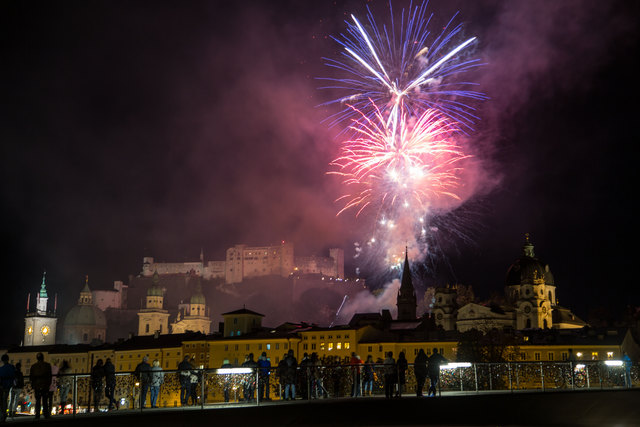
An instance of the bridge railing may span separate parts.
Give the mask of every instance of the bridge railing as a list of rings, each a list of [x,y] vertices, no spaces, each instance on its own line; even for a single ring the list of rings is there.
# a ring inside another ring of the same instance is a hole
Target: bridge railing
[[[104,377],[99,381],[93,381],[88,373],[61,375],[56,376],[57,388],[52,393],[53,413],[75,414],[90,411],[116,409],[144,410],[153,406],[160,408],[189,407],[204,407],[211,404],[236,403],[260,404],[267,400],[283,400],[288,397],[298,399],[333,398],[384,395],[385,365],[378,363],[371,365],[371,375],[367,377],[364,365],[334,364],[308,366],[303,364],[298,365],[293,376],[285,374],[274,367],[267,371],[253,368],[170,370],[161,371],[161,379],[155,378],[156,373],[121,372],[116,374],[115,384],[107,384]],[[451,363],[440,366],[438,392],[464,392],[538,390],[594,390],[640,386],[640,366],[636,364],[629,368],[617,361],[586,361],[564,362]],[[395,371],[392,388],[394,394],[415,395],[417,383],[413,364],[409,364],[405,374]],[[35,394],[27,381],[18,402],[23,413],[34,413]],[[431,383],[427,376],[424,393]],[[114,400],[110,402],[107,396],[112,394]]]

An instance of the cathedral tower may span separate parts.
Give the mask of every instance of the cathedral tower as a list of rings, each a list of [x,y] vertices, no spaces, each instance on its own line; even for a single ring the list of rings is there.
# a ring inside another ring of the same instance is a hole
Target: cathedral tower
[[[206,300],[201,287],[200,278],[196,278],[196,290],[190,298],[189,304],[181,304],[176,320],[171,325],[171,334],[182,333],[188,331],[201,332],[205,334],[210,334],[211,321],[208,314],[208,310],[206,306]]]
[[[552,311],[556,305],[556,289],[553,276],[548,265],[542,262],[535,256],[534,247],[530,240],[530,234],[526,233],[521,256],[512,264],[507,273],[506,286],[506,295],[509,302],[516,307],[516,329],[543,328],[549,328],[553,327],[552,318]]]
[[[416,319],[417,301],[415,290],[413,286],[408,258],[408,247],[405,252],[405,260],[401,283],[397,298],[397,320],[408,321],[412,321]]]
[[[168,310],[163,309],[164,292],[159,283],[159,276],[156,270],[153,275],[151,287],[147,291],[145,303],[145,307],[140,309],[138,313],[139,321],[138,335],[142,336],[147,335],[154,335],[157,331],[160,335],[169,333],[168,326],[168,322],[169,314]]]
[[[55,344],[56,338],[56,331],[57,319],[55,311],[55,306],[53,311],[48,310],[48,295],[46,287],[46,273],[44,271],[40,290],[37,295],[36,304],[36,310],[30,311],[29,302],[27,306],[27,313],[25,319],[25,328],[23,346],[48,345]],[[30,294],[28,300],[30,302]]]

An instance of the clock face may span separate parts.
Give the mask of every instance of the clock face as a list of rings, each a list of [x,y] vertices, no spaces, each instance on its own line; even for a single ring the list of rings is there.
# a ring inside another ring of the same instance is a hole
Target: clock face
[[[30,325],[27,329],[28,336],[29,334],[30,336],[33,332],[33,329]]]
[[[531,309],[529,306],[525,306],[524,308],[524,312],[527,313],[528,313],[532,310]]]
[[[547,310],[546,306],[543,306],[542,308],[542,312],[545,313],[547,312]]]
[[[46,325],[42,327],[41,330],[42,335],[45,336],[49,334],[50,330],[50,328]]]

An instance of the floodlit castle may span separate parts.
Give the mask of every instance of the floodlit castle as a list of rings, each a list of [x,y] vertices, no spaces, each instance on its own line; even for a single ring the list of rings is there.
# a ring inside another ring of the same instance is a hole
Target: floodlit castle
[[[549,267],[534,255],[534,247],[527,233],[521,256],[512,263],[507,272],[505,294],[506,304],[489,306],[471,303],[458,307],[456,303],[457,293],[455,287],[436,288],[433,312],[436,324],[446,330],[456,330],[463,332],[473,329],[488,330],[495,328],[502,330],[547,329],[576,329],[587,325],[568,309],[558,305],[554,278]]]
[[[225,261],[212,261],[204,262],[204,256],[201,250],[200,261],[175,263],[169,262],[156,262],[152,256],[143,258],[142,276],[151,277],[157,271],[159,275],[182,274],[194,274],[205,279],[224,279],[226,284],[239,283],[245,279],[272,275],[286,277],[294,273],[303,274],[318,274],[339,279],[344,279],[344,250],[339,248],[333,248],[329,250],[329,257],[311,256],[307,257],[303,256],[295,257],[293,243],[282,241],[280,245],[262,246],[249,246],[242,244],[227,249]]]

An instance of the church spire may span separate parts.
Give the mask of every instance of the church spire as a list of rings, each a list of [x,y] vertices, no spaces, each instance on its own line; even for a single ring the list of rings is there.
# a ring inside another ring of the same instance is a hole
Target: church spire
[[[401,283],[397,298],[398,320],[416,320],[417,300],[414,287],[412,281],[411,272],[408,257],[408,246],[405,249],[405,259]]]
[[[43,273],[41,285],[41,290],[40,288],[39,294],[40,298],[48,298],[48,296],[46,288],[46,269]]]

